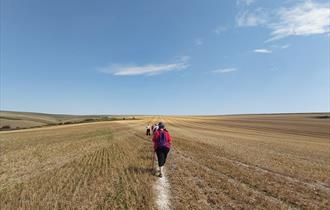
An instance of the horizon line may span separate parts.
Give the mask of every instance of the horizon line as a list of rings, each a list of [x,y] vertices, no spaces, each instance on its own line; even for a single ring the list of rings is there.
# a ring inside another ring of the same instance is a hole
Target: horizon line
[[[324,113],[330,114],[330,111],[320,111],[300,112],[273,112],[253,113],[238,113],[218,114],[217,113],[211,114],[76,114],[58,113],[42,112],[24,111],[4,110],[0,110],[0,114],[2,112],[8,112],[25,113],[34,114],[55,115],[60,115],[81,116],[225,116],[246,115],[284,115],[305,114],[326,114]]]

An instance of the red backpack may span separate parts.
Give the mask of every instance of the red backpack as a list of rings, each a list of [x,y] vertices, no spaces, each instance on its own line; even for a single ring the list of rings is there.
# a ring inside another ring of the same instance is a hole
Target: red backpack
[[[159,137],[157,139],[157,146],[159,147],[166,146],[168,141],[167,137],[166,132],[165,130],[159,130]]]

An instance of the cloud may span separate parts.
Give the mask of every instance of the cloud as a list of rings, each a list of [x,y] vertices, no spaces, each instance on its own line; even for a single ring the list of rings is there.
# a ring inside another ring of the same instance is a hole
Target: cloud
[[[245,5],[249,6],[251,4],[256,2],[256,0],[237,0],[236,3],[238,5]]]
[[[254,52],[257,53],[262,53],[267,54],[272,53],[272,50],[266,49],[262,48],[264,49],[255,49]]]
[[[180,56],[178,60],[182,62],[186,63],[190,60],[190,56],[181,56],[181,58]]]
[[[220,34],[226,31],[228,29],[226,27],[222,26],[217,26],[214,31],[216,34]]]
[[[266,24],[268,21],[268,15],[266,11],[260,8],[256,10],[252,12],[251,12],[247,10],[239,13],[236,17],[236,24],[240,27],[250,27],[262,25]]]
[[[260,8],[253,11],[246,10],[239,13],[236,17],[236,22],[237,26],[242,27],[249,27],[262,26],[267,28],[271,30],[270,37],[266,42],[268,42],[280,39],[291,36],[305,36],[319,34],[325,34],[330,32],[330,7],[329,3],[317,3],[307,0],[307,1],[295,5],[295,6],[288,8],[281,8],[274,10],[267,10]]]
[[[203,45],[203,40],[199,38],[194,41],[195,46],[199,46]]]
[[[235,68],[223,68],[221,69],[217,69],[212,71],[212,73],[219,74],[228,73],[237,71],[237,69]]]
[[[318,34],[329,33],[330,21],[330,9],[329,4],[322,4],[316,3],[309,1],[303,3],[291,8],[283,8],[277,11],[277,15],[279,18],[279,22],[271,23],[270,26],[271,30],[272,28],[271,37],[268,41],[275,40],[290,36],[304,36]]]
[[[283,45],[271,45],[271,48],[274,48],[285,49],[290,47],[290,44],[285,44]]]
[[[187,63],[190,58],[189,56],[184,56],[180,58],[178,62],[166,64],[150,64],[138,66],[139,65],[130,65],[112,64],[108,66],[100,68],[97,70],[103,73],[110,74],[117,76],[124,76],[145,75],[156,75],[171,71],[187,69],[188,65]]]
[[[284,45],[281,45],[280,48],[283,49],[289,48],[291,46],[288,44]]]

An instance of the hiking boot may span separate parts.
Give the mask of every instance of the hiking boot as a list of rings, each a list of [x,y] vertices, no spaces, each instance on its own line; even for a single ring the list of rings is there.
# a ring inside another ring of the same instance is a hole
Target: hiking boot
[[[160,172],[160,170],[159,169],[155,169],[153,172],[154,177],[155,176],[159,176]]]
[[[157,171],[158,172],[155,168],[152,172],[153,175],[157,175]]]

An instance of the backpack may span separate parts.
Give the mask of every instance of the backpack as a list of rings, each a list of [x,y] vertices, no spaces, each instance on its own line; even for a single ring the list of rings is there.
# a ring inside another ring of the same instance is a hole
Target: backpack
[[[159,147],[166,146],[167,142],[168,141],[167,136],[165,131],[159,131],[160,134],[157,140],[157,147]]]

